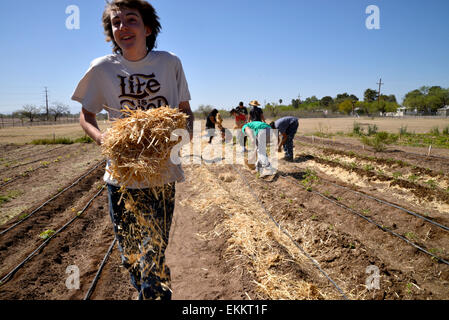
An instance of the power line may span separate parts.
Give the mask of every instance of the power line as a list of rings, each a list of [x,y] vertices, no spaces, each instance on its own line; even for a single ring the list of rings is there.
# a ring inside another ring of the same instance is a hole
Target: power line
[[[381,86],[385,83],[382,83],[382,79],[380,78],[379,82],[377,84],[379,85],[378,96],[378,110],[380,110],[380,102],[381,90]]]

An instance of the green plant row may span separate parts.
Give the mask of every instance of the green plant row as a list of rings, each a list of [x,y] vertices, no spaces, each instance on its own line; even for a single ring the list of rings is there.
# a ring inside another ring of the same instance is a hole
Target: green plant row
[[[64,144],[85,143],[92,143],[93,141],[90,137],[86,136],[82,137],[74,140],[69,138],[61,137],[63,138],[49,139],[36,139],[31,142],[31,144],[38,145],[45,145],[60,144]]]

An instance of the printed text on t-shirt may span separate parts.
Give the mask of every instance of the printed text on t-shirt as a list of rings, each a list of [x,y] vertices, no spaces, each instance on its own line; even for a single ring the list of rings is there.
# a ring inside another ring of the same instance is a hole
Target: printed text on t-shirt
[[[137,74],[130,75],[129,77],[118,75],[120,82],[121,95],[119,97],[121,106],[126,105],[131,108],[137,108],[145,110],[152,108],[157,108],[163,106],[168,105],[167,99],[163,96],[157,95],[161,88],[160,83],[155,79],[155,75],[153,72],[151,75]]]

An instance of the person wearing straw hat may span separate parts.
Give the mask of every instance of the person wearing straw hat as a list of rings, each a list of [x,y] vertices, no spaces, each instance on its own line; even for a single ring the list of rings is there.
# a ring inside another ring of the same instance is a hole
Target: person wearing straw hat
[[[102,133],[96,121],[96,115],[105,108],[111,120],[122,117],[121,108],[149,109],[167,106],[178,109],[188,115],[187,128],[192,139],[194,117],[189,104],[190,94],[181,61],[177,56],[169,52],[153,50],[161,27],[156,11],[146,0],[111,0],[106,3],[102,18],[106,41],[112,42],[113,54],[98,58],[92,61],[88,70],[79,83],[71,99],[81,103],[80,124],[86,133],[100,146],[108,133]],[[168,159],[163,179],[157,189],[147,182],[138,182],[122,187],[111,175],[108,163],[104,177],[108,187],[109,209],[123,264],[129,271],[132,285],[137,289],[139,300],[148,299],[171,299],[170,278],[170,271],[165,262],[165,254],[175,203],[175,183],[185,180],[181,165],[176,165]],[[143,221],[133,213],[137,210],[144,217]],[[138,206],[132,205],[138,202]]]
[[[263,114],[263,110],[260,108],[259,107],[260,105],[258,101],[256,100],[252,100],[249,104],[252,108],[250,109],[249,116],[249,121],[258,121],[265,122],[265,119]]]

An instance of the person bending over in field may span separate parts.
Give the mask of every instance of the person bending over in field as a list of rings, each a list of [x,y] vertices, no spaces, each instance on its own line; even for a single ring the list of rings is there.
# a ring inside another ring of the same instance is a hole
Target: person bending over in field
[[[102,19],[107,42],[112,41],[113,53],[93,60],[89,68],[75,90],[72,99],[81,103],[80,124],[84,130],[100,146],[106,134],[101,132],[96,121],[96,114],[102,111],[105,105],[111,119],[122,117],[120,111],[123,106],[146,109],[167,106],[177,108],[188,115],[188,129],[192,139],[193,122],[194,118],[189,104],[190,94],[180,59],[172,53],[154,50],[155,42],[161,27],[156,11],[148,2],[141,0],[113,0],[106,3]],[[132,184],[123,195],[130,194],[132,199],[136,200],[151,230],[137,228],[136,217],[125,205],[125,201],[119,201],[122,193],[118,191],[121,186],[113,179],[108,171],[109,160],[104,177],[108,187],[109,209],[123,264],[129,270],[132,283],[137,290],[140,299],[171,299],[170,272],[165,263],[165,254],[175,203],[175,182],[184,181],[184,174],[180,165],[175,165],[169,160],[161,189],[151,189],[149,184],[137,183]],[[149,190],[160,190],[153,193]]]
[[[281,152],[282,146],[285,154],[284,160],[289,161],[293,161],[293,146],[294,148],[293,141],[294,137],[298,129],[298,118],[290,116],[287,116],[270,123],[271,128],[277,129],[279,134],[282,138],[279,139],[278,152]]]
[[[260,176],[274,175],[276,171],[271,165],[268,158],[266,150],[267,145],[269,141],[270,133],[270,126],[263,122],[257,121],[253,121],[248,123],[243,126],[242,130],[246,135],[250,137],[252,146],[256,145],[255,146],[248,155],[248,163],[251,165],[256,159],[255,167]]]
[[[209,142],[207,143],[211,144],[213,138],[215,133],[215,126],[216,124],[218,128],[221,132],[222,141],[226,140],[225,139],[225,128],[223,128],[222,123],[222,119],[217,109],[213,109],[208,115],[206,121],[206,132],[207,130],[209,137],[210,135]]]

